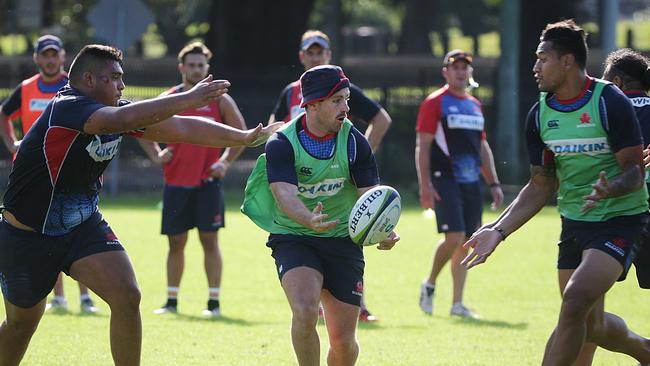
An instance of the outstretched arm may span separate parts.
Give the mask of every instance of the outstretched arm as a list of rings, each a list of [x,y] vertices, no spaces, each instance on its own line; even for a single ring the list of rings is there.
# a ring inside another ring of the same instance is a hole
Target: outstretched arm
[[[84,132],[88,134],[100,135],[125,132],[140,129],[165,120],[184,110],[205,105],[215,100],[227,91],[230,83],[224,80],[213,81],[211,74],[205,79],[198,83],[191,89],[185,92],[167,95],[139,102],[132,103],[121,107],[103,107],[94,112],[84,125]]]
[[[276,130],[284,124],[279,122],[264,127],[260,123],[254,129],[242,130],[238,129],[200,117],[175,116],[147,128],[143,133],[142,138],[153,141],[168,143],[186,143],[205,146],[216,147],[243,146],[257,146],[265,142]]]
[[[223,123],[234,128],[242,130],[246,130],[246,125],[244,119],[232,97],[225,93],[219,100],[219,107],[223,119]],[[212,171],[212,176],[223,180],[229,167],[238,157],[242,152],[244,148],[242,147],[228,147],[222,153],[218,161],[214,162],[211,167]]]
[[[470,247],[474,249],[461,263],[469,268],[485,262],[496,248],[498,244],[524,224],[540,211],[557,190],[558,182],[555,172],[555,167],[552,162],[544,166],[531,166],[531,178],[495,224],[489,227],[485,227],[473,235],[464,245],[466,249]]]

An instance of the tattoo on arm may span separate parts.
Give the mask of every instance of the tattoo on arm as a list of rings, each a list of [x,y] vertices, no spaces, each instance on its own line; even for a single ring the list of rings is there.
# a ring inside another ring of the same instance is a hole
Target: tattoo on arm
[[[556,178],[556,174],[555,165],[551,163],[552,164],[547,164],[540,166],[535,165],[531,165],[530,170],[531,174],[531,178],[538,176],[552,178]]]
[[[617,197],[637,190],[641,188],[643,184],[643,170],[639,164],[635,162],[632,162],[622,167],[622,173],[618,176],[610,180],[609,185],[609,197]]]

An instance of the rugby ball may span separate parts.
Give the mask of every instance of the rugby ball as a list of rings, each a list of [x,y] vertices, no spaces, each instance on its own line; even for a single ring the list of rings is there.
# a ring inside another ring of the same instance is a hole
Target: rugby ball
[[[354,242],[360,245],[367,246],[374,245],[386,239],[396,226],[400,217],[401,211],[401,199],[399,194],[394,188],[384,185],[380,185],[369,190],[362,195],[356,202],[351,211],[348,222],[348,229],[350,237]]]

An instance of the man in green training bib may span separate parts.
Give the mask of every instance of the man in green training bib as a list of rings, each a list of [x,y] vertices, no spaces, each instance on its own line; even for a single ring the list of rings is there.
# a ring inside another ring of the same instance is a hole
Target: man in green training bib
[[[533,72],[541,92],[539,102],[534,105],[527,118],[527,142],[531,167],[531,179],[512,203],[497,220],[480,228],[465,245],[475,249],[462,262],[469,267],[483,263],[503,240],[535,215],[556,192],[562,227],[557,265],[562,301],[558,322],[546,345],[543,366],[558,365],[590,364],[593,356],[592,342],[611,351],[629,354],[644,365],[650,362],[650,341],[630,331],[621,317],[604,311],[604,296],[617,280],[624,280],[639,247],[641,231],[648,220],[647,190],[643,182],[642,154],[643,142],[638,121],[632,105],[626,96],[611,83],[592,78],[585,71],[587,55],[586,34],[572,19],[547,25],[541,34]]]
[[[369,143],[347,118],[350,82],[339,66],[324,65],[309,69],[301,77],[302,106],[305,111],[287,124],[270,139],[248,180],[242,210],[253,222],[270,233],[267,246],[271,248],[281,283],[292,311],[291,338],[299,365],[318,365],[320,361],[319,337],[316,329],[319,301],[323,303],[330,345],[327,357],[329,364],[353,365],[360,353],[356,337],[356,328],[363,285],[364,258],[362,248],[349,238],[347,226],[349,214],[358,196],[380,183],[376,163]],[[379,244],[377,249],[390,250],[400,238],[394,231],[387,239]]]

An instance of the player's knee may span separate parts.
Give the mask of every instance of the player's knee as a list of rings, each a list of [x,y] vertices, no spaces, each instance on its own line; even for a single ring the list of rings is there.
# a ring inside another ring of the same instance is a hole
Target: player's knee
[[[465,234],[460,232],[448,232],[450,233],[446,233],[445,238],[443,245],[445,245],[450,246],[455,248],[457,247],[464,242],[465,236]]]
[[[315,327],[318,321],[318,305],[316,302],[315,304],[309,301],[298,301],[292,305],[293,323],[296,325],[307,328],[311,328]]]
[[[345,353],[356,352],[358,349],[358,343],[355,336],[354,331],[349,333],[341,333],[333,335],[330,335],[329,341],[331,349],[338,353]]]
[[[567,319],[585,319],[587,316],[595,300],[589,298],[583,291],[567,289],[564,294],[563,297],[561,309],[561,316]]]
[[[5,321],[5,326],[11,331],[12,337],[20,338],[24,339],[25,338],[29,339],[35,332],[39,324],[40,318],[21,318],[19,319],[13,319]]]

